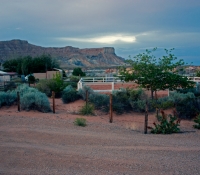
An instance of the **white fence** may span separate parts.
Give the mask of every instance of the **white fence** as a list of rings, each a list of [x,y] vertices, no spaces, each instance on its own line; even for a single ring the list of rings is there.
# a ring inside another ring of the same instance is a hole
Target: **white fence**
[[[115,88],[114,89],[115,83],[119,83],[122,82],[120,83],[124,82],[118,77],[91,77],[89,78],[81,78],[78,83],[78,90],[83,88],[83,86],[98,85],[110,85],[111,87],[110,89],[102,90],[95,90],[93,91],[106,92],[112,92]]]
[[[118,77],[90,77],[88,78],[81,78],[79,81],[77,87],[78,85],[78,90],[83,88],[83,86],[97,85],[102,86],[106,85],[110,85],[110,88],[109,89],[101,90],[95,90],[93,91],[102,92],[113,92],[111,91],[115,90],[115,85],[119,83],[123,83],[125,82]],[[199,84],[200,82],[200,77],[186,77],[190,80],[196,82],[196,84]]]

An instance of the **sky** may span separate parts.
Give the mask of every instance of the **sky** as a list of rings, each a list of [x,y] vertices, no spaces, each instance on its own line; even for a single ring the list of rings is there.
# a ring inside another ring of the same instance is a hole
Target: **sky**
[[[45,47],[61,47],[70,46],[82,48],[114,47],[117,55],[127,59],[145,51],[147,49],[158,48],[158,57],[164,54],[164,49],[176,48],[173,53],[178,59],[182,59],[187,63],[193,65],[200,65],[200,0],[0,0],[0,41],[6,41],[14,39],[26,40],[32,44]]]

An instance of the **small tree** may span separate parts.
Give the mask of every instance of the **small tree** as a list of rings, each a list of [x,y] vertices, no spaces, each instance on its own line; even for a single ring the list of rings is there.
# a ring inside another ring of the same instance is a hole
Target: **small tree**
[[[155,51],[158,48],[154,48],[152,51],[148,50],[144,53],[136,55],[133,60],[131,59],[130,58],[127,62],[131,65],[131,71],[124,68],[119,72],[125,77],[125,81],[135,81],[144,88],[146,88],[151,91],[151,95],[153,99],[153,93],[158,90],[163,90],[167,89],[174,90],[178,88],[187,88],[192,87],[194,86],[194,82],[188,80],[187,77],[183,77],[180,75],[176,74],[176,71],[175,71],[178,66],[182,66],[185,64],[183,60],[175,61],[178,59],[171,53],[173,49],[169,50],[165,49],[165,51],[166,55],[165,55],[161,58],[157,58],[151,53]]]
[[[29,75],[31,76],[28,76],[28,82],[31,84],[35,83],[36,80],[34,76],[33,75]]]
[[[200,77],[200,71],[197,71],[196,74],[197,77]]]
[[[60,73],[55,73],[57,74],[53,75],[53,79],[52,79],[47,82],[47,86],[51,89],[50,90],[55,92],[56,93],[56,97],[60,97],[61,95],[62,90],[66,87],[65,86],[63,79],[62,81],[62,77]]]
[[[85,76],[86,75],[82,70],[81,68],[74,68],[73,73],[72,71],[72,75],[77,76]]]

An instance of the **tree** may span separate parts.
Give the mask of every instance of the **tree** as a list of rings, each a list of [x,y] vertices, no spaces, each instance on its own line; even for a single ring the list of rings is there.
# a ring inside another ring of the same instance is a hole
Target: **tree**
[[[197,77],[200,77],[200,71],[197,71],[196,74]]]
[[[120,74],[125,77],[125,81],[134,81],[140,85],[144,88],[146,88],[151,91],[151,96],[153,100],[153,93],[157,91],[158,90],[163,90],[167,89],[174,90],[180,88],[189,88],[194,86],[194,82],[188,80],[187,77],[184,77],[180,75],[176,74],[176,69],[178,66],[182,66],[186,64],[184,62],[181,58],[178,62],[176,57],[171,53],[173,49],[169,50],[165,49],[165,54],[167,54],[161,57],[163,58],[156,58],[151,52],[155,52],[157,48],[152,49],[154,50],[146,50],[146,52],[135,56],[134,59],[130,59],[126,61],[131,65],[131,71],[124,68],[121,68]]]
[[[72,71],[72,75],[77,76],[85,76],[85,74],[82,70],[81,68],[74,68],[73,73]]]
[[[59,68],[59,64],[58,64],[57,60],[53,59],[50,55],[41,55],[41,56],[33,58],[30,56],[20,57],[16,59],[13,59],[6,61],[3,63],[4,71],[8,71],[17,72],[18,74],[22,74],[26,75],[31,73],[32,72],[39,73],[39,72],[43,73],[53,68]]]

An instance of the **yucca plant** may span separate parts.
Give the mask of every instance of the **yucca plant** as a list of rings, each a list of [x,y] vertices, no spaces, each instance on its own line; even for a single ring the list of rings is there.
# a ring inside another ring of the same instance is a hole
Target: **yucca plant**
[[[180,123],[180,118],[179,120],[176,116],[172,116],[170,113],[168,116],[163,112],[165,111],[161,111],[162,117],[160,121],[157,121],[160,123],[156,124],[155,122],[153,123],[155,127],[156,128],[151,128],[150,126],[151,132],[151,133],[156,134],[169,134],[176,133],[180,132],[180,127],[179,129]]]

